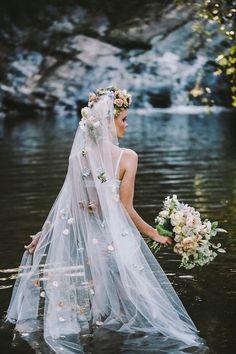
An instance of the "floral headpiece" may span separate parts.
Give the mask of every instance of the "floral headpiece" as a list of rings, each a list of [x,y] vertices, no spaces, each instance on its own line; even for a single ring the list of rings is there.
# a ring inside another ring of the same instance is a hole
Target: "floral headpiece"
[[[128,108],[132,101],[132,97],[126,90],[122,90],[113,86],[105,88],[100,88],[95,91],[95,93],[90,93],[89,98],[88,106],[81,109],[82,118],[79,124],[81,129],[86,132],[88,132],[91,137],[95,139],[99,137],[99,129],[102,125],[102,122],[93,116],[91,110],[95,102],[98,102],[100,98],[104,95],[108,95],[114,98],[114,113],[115,115],[124,110]]]
[[[132,101],[132,96],[126,91],[128,90],[122,90],[118,88],[113,86],[110,86],[106,88],[100,88],[95,91],[95,94],[94,92],[90,93],[89,98],[88,107],[93,107],[94,103],[98,101],[100,97],[106,94],[115,96],[114,97],[114,106],[115,112],[113,113],[117,114],[124,110],[128,108]]]

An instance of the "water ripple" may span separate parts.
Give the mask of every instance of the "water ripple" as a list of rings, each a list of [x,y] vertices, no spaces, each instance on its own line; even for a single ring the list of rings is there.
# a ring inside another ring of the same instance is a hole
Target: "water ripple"
[[[209,116],[199,119],[198,115],[171,115],[158,111],[148,116],[145,112],[138,114],[128,114],[129,125],[125,139],[121,142],[122,146],[134,149],[140,155],[135,188],[134,205],[145,221],[153,225],[155,217],[162,206],[163,199],[168,195],[176,194],[180,200],[193,206],[200,211],[202,217],[219,221],[220,226],[228,230],[228,235],[217,235],[217,241],[221,242],[227,253],[216,257],[213,263],[203,269],[195,269],[187,271],[179,267],[179,259],[169,251],[161,252],[157,258],[196,324],[218,353],[226,353],[225,337],[229,341],[234,339],[233,324],[236,295],[235,291],[236,231],[236,154],[235,123],[235,117],[223,114]],[[0,304],[2,312],[6,310],[6,303],[9,299],[11,288],[18,271],[18,266],[23,250],[23,245],[29,240],[29,236],[40,229],[62,185],[67,169],[68,157],[77,124],[73,122],[61,125],[54,122],[49,122],[42,126],[38,122],[24,123],[13,127],[0,142],[0,160],[1,166],[0,175],[1,197],[1,247],[0,256],[1,262],[0,277]]]

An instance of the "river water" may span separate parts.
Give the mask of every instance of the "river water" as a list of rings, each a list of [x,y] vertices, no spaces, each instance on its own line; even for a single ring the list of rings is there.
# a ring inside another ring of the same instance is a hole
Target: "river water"
[[[220,227],[227,229],[229,234],[219,234],[216,241],[220,242],[227,252],[218,256],[211,264],[201,269],[185,270],[178,267],[178,258],[167,249],[160,252],[158,259],[207,344],[210,353],[229,354],[235,351],[235,315],[236,289],[235,284],[236,234],[236,121],[231,112],[206,113],[196,112],[187,113],[158,111],[153,110],[149,112],[130,112],[128,118],[129,125],[125,138],[120,142],[120,146],[132,148],[139,154],[139,163],[136,182],[134,204],[136,209],[145,220],[152,225],[166,195],[177,194],[179,199],[197,208],[203,218],[219,221]],[[29,242],[29,235],[37,232],[41,227],[62,185],[67,169],[70,149],[78,123],[77,117],[60,120],[55,118],[28,120],[1,126],[0,155],[1,168],[0,175],[1,200],[0,267],[0,316],[2,317],[7,308],[16,274],[16,270],[21,258],[24,244]],[[104,333],[102,337],[91,337],[87,340],[85,353],[113,353],[178,353],[173,349],[160,349],[155,341],[128,338]],[[2,331],[0,335],[0,341],[3,354],[16,353],[49,353],[38,340],[30,347],[25,341],[15,340],[13,348],[11,333]]]

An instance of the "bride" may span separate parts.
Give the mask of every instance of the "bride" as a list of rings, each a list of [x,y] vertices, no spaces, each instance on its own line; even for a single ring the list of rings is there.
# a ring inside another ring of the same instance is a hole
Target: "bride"
[[[97,326],[118,332],[133,333],[139,332],[155,333],[192,345],[198,344],[198,331],[159,264],[149,249],[141,235],[145,235],[160,243],[171,244],[171,238],[160,236],[156,230],[142,219],[133,207],[133,197],[138,158],[136,153],[130,149],[121,149],[117,140],[123,138],[127,125],[127,111],[132,99],[128,92],[111,86],[90,94],[88,105],[82,109],[82,118],[76,133],[69,157],[68,170],[62,187],[44,223],[41,231],[36,234],[24,253],[8,310],[6,320],[16,325],[15,329],[19,332],[32,332],[43,329],[45,339],[65,338],[66,335],[77,334]]]

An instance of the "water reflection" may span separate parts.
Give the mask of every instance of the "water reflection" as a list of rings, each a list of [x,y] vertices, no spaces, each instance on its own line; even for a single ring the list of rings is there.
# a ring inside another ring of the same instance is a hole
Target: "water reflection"
[[[175,193],[179,199],[197,208],[203,217],[219,221],[220,226],[228,230],[228,235],[219,235],[218,240],[228,253],[219,255],[213,263],[203,269],[186,270],[178,268],[178,258],[167,249],[159,254],[158,259],[168,276],[201,334],[206,339],[212,353],[226,354],[234,352],[234,341],[235,315],[234,308],[236,297],[235,276],[236,244],[235,240],[236,224],[236,135],[236,119],[227,112],[209,115],[176,115],[152,111],[145,114],[130,113],[128,119],[129,125],[125,139],[121,142],[121,146],[133,148],[139,155],[139,162],[134,203],[136,208],[146,221],[152,224],[164,198],[168,195]],[[0,311],[2,315],[7,308],[17,270],[23,251],[23,245],[29,240],[28,236],[40,229],[63,183],[67,168],[70,149],[78,123],[77,119],[55,120],[46,120],[24,121],[12,126],[0,126],[0,161],[1,165],[0,180],[2,209],[0,215],[1,219],[0,282]],[[173,343],[160,341],[158,337],[111,335],[99,329],[91,336],[84,336],[83,351],[90,353],[114,353],[114,348],[119,353],[157,353],[176,353],[191,350],[182,347],[172,348]],[[40,349],[34,348],[33,352],[49,353],[47,345],[40,336],[32,342],[39,342]],[[12,352],[6,336],[1,336],[5,354]],[[24,354],[32,352],[30,348],[22,350],[23,344],[16,336],[15,343]]]
[[[121,334],[101,328],[97,328],[92,333],[72,336],[63,336],[59,339],[46,338],[45,340],[42,332],[36,332],[32,334],[23,334],[24,341],[26,341],[32,349],[34,349],[36,354],[47,353],[55,353],[53,352],[68,354],[76,353],[79,354],[91,353],[98,354],[119,354],[117,353],[132,354],[140,353],[143,354],[180,354],[184,353],[207,354],[209,353],[209,349],[203,341],[197,346],[190,347],[181,342],[156,334],[145,334],[141,333],[131,334]],[[22,336],[14,335],[13,344],[15,348],[20,348],[22,344]]]

